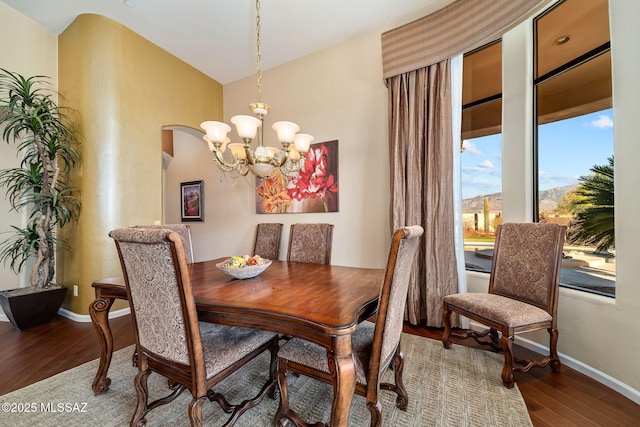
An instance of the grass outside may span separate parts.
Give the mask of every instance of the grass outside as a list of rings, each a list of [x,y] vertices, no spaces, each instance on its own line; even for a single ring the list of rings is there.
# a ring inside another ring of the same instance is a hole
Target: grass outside
[[[477,242],[495,242],[495,233],[488,233],[470,230],[465,230],[464,235],[464,243]]]

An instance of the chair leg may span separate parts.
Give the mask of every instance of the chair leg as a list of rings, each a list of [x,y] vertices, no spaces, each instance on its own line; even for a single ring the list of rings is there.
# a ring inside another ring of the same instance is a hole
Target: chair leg
[[[507,334],[503,333],[501,337],[501,342],[505,360],[504,363],[501,378],[502,376],[502,381],[505,387],[509,388],[513,388],[514,384],[513,367],[513,362],[514,362],[512,349],[513,337]]]
[[[205,400],[207,400],[207,396],[202,396],[198,398],[193,398],[189,405],[189,415],[190,423],[191,427],[201,427],[203,424],[203,420],[202,411]]]
[[[401,410],[406,411],[408,406],[408,402],[409,398],[403,380],[404,358],[403,354],[400,350],[400,346],[399,345],[396,354],[394,357],[395,361],[394,362],[395,369],[394,373],[395,379],[395,391],[397,394],[396,402],[396,406]]]
[[[451,316],[452,312],[449,308],[448,304],[445,302],[443,302],[442,314],[444,326],[444,330],[442,338],[443,345],[445,349],[450,349],[452,344],[450,339],[451,335]]]
[[[548,331],[550,335],[550,353],[551,359],[550,366],[553,372],[559,372],[561,367],[561,363],[557,352],[558,330],[555,328],[549,328]]]
[[[278,390],[275,384],[278,378],[278,359],[277,355],[279,350],[279,340],[277,336],[273,340],[272,344],[269,348],[270,354],[271,355],[269,373],[269,377],[271,381],[274,385],[269,389],[268,395],[271,399],[275,398]]]
[[[408,396],[403,380],[404,358],[400,345],[397,346],[391,365],[394,370],[394,384],[384,383],[379,384],[381,389],[389,390],[394,392],[397,394],[396,405],[400,410],[406,411],[408,404]]]
[[[274,425],[280,427],[285,427],[287,422],[286,421],[285,415],[289,410],[289,402],[287,378],[287,361],[280,358],[278,365],[278,373],[277,377],[280,397],[280,403],[274,419]]]
[[[152,371],[149,370],[139,371],[134,380],[134,385],[137,396],[137,404],[129,426],[133,427],[146,426],[146,420],[143,419],[148,411],[147,401],[148,403],[148,395],[147,380]]]

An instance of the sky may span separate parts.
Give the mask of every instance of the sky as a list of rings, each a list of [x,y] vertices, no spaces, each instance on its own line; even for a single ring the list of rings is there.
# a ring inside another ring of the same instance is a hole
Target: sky
[[[538,133],[539,147],[539,190],[545,190],[577,183],[580,176],[588,175],[593,165],[607,165],[609,157],[613,156],[613,110],[609,109],[540,126]],[[501,150],[502,143],[500,134],[463,141],[465,151],[461,153],[462,189],[464,199],[501,192],[502,157]]]

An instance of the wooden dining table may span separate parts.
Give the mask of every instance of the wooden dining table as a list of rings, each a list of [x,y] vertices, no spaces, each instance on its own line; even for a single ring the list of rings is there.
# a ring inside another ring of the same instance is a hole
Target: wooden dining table
[[[383,281],[384,269],[376,269],[281,261],[274,261],[265,271],[255,278],[239,280],[227,275],[215,266],[221,259],[189,264],[189,275],[200,320],[209,322],[267,330],[312,341],[326,348],[329,366],[334,375],[335,388],[330,423],[333,427],[347,426],[350,406],[356,383],[356,373],[351,338],[359,323],[377,312],[379,289]],[[93,285],[96,297],[89,309],[91,318],[98,335],[101,347],[100,362],[92,387],[96,395],[106,393],[111,381],[107,376],[113,350],[113,338],[109,327],[108,316],[111,307],[116,299],[128,299],[122,276],[96,280]]]

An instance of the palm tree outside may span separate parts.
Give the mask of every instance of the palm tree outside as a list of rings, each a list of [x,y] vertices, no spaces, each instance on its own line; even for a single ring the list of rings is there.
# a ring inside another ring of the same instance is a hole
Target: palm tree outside
[[[596,165],[591,168],[591,175],[579,177],[580,184],[576,189],[570,203],[569,211],[575,215],[567,231],[568,240],[576,244],[596,246],[598,251],[607,252],[615,250],[614,201],[614,160],[613,156],[608,159],[608,165]]]

